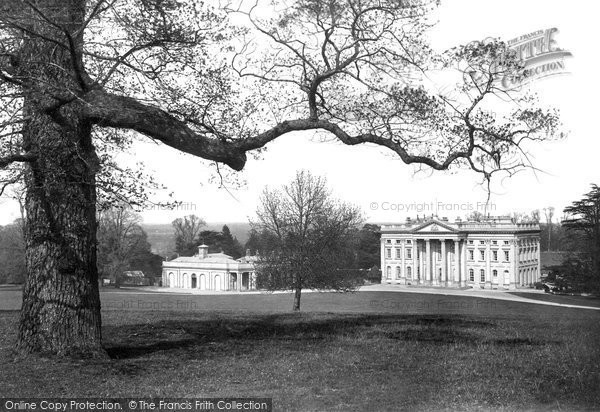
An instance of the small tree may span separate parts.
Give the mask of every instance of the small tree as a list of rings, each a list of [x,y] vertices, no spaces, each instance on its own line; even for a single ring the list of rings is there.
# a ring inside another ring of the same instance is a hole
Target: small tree
[[[299,171],[290,184],[284,186],[279,190],[264,190],[257,213],[258,221],[254,226],[272,240],[269,248],[262,253],[256,267],[258,286],[273,290],[295,290],[293,310],[299,312],[302,288],[326,290],[350,291],[358,285],[359,281],[348,274],[343,268],[347,268],[353,257],[353,242],[356,238],[355,234],[362,220],[361,212],[356,207],[334,200],[327,188],[325,178],[317,177],[306,171]]]
[[[547,234],[548,240],[547,247],[547,251],[551,251],[552,244],[551,244],[553,224],[552,219],[554,215],[554,212],[555,208],[551,206],[548,207],[543,209],[546,218],[547,228]]]

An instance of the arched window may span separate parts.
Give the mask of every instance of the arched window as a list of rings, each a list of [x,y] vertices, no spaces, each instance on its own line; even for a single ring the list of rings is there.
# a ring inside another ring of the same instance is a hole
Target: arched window
[[[386,277],[387,279],[391,279],[391,266],[387,266],[386,271]]]
[[[493,276],[493,278],[497,278],[498,274],[498,271],[494,269],[492,272]]]
[[[396,268],[396,278],[399,279],[400,279],[401,275],[401,269],[398,265]]]
[[[474,280],[474,271],[473,269],[469,269],[469,280],[473,282]]]
[[[406,277],[410,279],[412,279],[412,267],[408,266],[406,269]]]
[[[480,282],[485,282],[485,271],[484,269],[480,269]]]

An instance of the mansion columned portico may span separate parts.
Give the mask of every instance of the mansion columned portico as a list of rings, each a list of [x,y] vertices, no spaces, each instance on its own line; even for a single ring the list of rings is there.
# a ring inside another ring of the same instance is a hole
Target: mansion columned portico
[[[459,219],[451,223],[445,218],[431,217],[414,221],[408,218],[404,224],[387,224],[381,226],[381,253],[382,283],[462,287],[501,288],[512,289],[531,286],[535,282],[539,281],[540,271],[540,247],[539,243],[540,229],[538,223],[516,223],[509,217],[489,217],[479,221],[463,221]]]

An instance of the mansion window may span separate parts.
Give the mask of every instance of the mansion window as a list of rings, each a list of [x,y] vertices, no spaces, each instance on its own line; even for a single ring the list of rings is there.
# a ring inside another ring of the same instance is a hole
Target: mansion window
[[[509,258],[509,251],[504,251],[504,259],[507,263],[510,259]]]
[[[387,259],[391,259],[391,248],[386,248],[386,257]]]
[[[391,268],[389,265],[386,269],[386,277],[387,279],[391,279]]]
[[[406,269],[406,277],[410,279],[412,278],[412,267],[408,266]]]
[[[498,252],[499,251],[495,250],[491,253],[493,253],[493,259],[494,261],[498,261]]]
[[[492,272],[493,278],[497,278],[498,276],[498,272],[497,270],[493,270]]]
[[[474,271],[473,269],[469,269],[469,279],[472,283],[474,280]]]
[[[411,244],[413,242],[410,240],[406,240],[407,245],[408,244]]]
[[[482,245],[486,244],[485,243],[485,241],[481,240],[480,240],[479,244]]]
[[[473,240],[469,240],[468,243],[472,245],[473,244],[474,244]]]
[[[389,239],[387,239],[386,242],[387,244],[391,244],[391,240]]]
[[[480,269],[480,282],[485,282],[485,271],[484,269]]]
[[[475,250],[471,249],[467,252],[469,252],[469,260],[472,260],[470,261],[474,260],[474,251]]]
[[[497,245],[497,241],[493,240],[495,241],[492,241],[492,245]]]
[[[406,258],[408,259],[412,259],[412,250],[411,248],[407,248],[406,251]]]
[[[396,248],[396,259],[401,259],[401,250],[400,248]]]
[[[484,250],[480,250],[480,260],[483,261],[485,260],[485,252]]]
[[[509,241],[505,240],[504,243],[504,245],[509,245]]]
[[[397,239],[396,242],[396,244],[400,244],[401,242],[401,240]]]
[[[401,275],[401,271],[400,267],[396,267],[396,278],[399,279],[400,279]]]

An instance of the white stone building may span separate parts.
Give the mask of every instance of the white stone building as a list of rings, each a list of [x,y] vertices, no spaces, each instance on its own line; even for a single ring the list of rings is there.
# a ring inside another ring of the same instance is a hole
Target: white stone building
[[[414,221],[408,218],[404,224],[386,224],[381,226],[381,255],[382,283],[463,287],[502,288],[512,289],[527,287],[540,280],[540,229],[538,223],[516,223],[509,217],[489,217],[479,221],[461,221],[459,217],[455,222],[450,222],[445,218],[430,217]]]
[[[173,288],[192,289],[210,291],[239,291],[256,289],[256,280],[254,266],[255,256],[245,256],[236,260],[230,256],[223,253],[208,253],[208,246],[201,244],[197,255],[189,257],[179,257],[170,261],[163,262],[162,277],[163,286]]]

